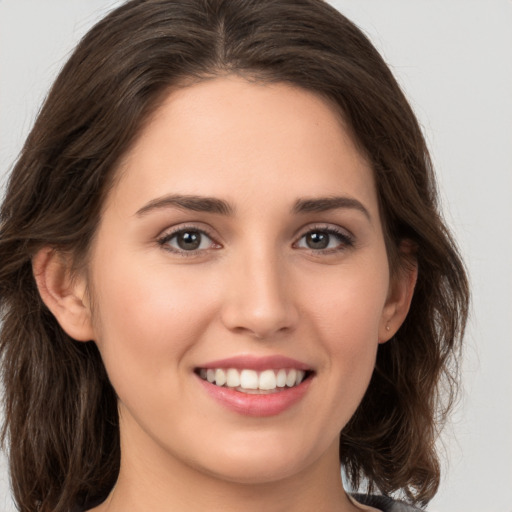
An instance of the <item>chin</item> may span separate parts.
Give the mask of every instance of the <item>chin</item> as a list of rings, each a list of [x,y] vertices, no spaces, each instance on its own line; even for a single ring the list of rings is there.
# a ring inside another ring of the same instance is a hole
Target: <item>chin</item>
[[[253,464],[246,460],[239,463],[233,463],[216,469],[215,473],[210,471],[210,475],[215,477],[216,479],[238,484],[243,485],[261,485],[268,484],[282,480],[292,476],[301,470],[292,464],[273,463],[275,461],[269,461],[265,464]]]
[[[313,454],[307,454],[300,450],[287,447],[284,443],[280,449],[275,449],[268,444],[264,446],[260,443],[248,448],[226,450],[222,455],[216,455],[214,464],[204,462],[203,468],[211,475],[219,479],[235,483],[256,485],[270,483],[285,479],[293,475],[300,473],[313,463],[316,458]]]

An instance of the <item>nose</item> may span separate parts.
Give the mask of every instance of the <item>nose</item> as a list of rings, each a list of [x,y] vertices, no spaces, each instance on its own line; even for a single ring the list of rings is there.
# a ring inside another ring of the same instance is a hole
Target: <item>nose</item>
[[[241,255],[235,262],[231,262],[226,290],[221,313],[223,323],[229,330],[247,334],[258,339],[269,339],[278,334],[294,331],[300,315],[294,298],[293,287],[286,265],[277,256],[269,251],[260,251],[248,255]]]

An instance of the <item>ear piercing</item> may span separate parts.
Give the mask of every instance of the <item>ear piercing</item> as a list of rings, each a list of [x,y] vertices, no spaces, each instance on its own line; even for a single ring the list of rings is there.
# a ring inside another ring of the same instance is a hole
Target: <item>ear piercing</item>
[[[386,331],[389,331],[390,330],[390,326],[388,325],[386,325]]]

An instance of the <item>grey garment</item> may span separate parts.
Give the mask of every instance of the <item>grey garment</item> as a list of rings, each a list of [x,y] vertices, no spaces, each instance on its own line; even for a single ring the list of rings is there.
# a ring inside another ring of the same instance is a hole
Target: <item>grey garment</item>
[[[385,496],[357,494],[354,493],[350,495],[358,502],[364,505],[370,506],[382,511],[383,512],[422,512],[422,509],[417,508],[406,503],[397,501]]]

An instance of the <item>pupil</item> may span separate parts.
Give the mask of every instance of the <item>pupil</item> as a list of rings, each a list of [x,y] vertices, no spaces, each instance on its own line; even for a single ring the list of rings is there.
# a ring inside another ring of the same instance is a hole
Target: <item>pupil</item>
[[[329,235],[325,233],[315,232],[316,233],[311,233],[307,235],[307,244],[309,248],[316,249],[324,249],[328,247],[329,241]]]
[[[200,233],[196,232],[183,232],[178,235],[177,242],[179,247],[184,250],[193,250],[197,249],[200,245],[201,241],[201,237]]]

